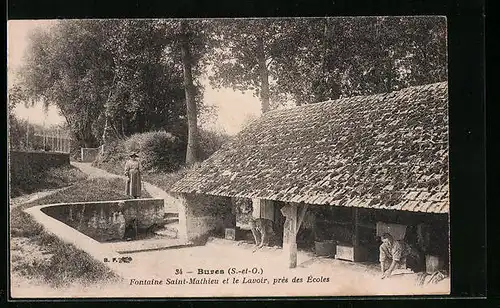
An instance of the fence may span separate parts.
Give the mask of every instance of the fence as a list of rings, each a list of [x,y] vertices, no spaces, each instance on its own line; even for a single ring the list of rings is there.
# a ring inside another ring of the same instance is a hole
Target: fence
[[[69,131],[61,128],[46,128],[35,124],[31,124],[26,122],[16,127],[10,127],[9,140],[11,150],[30,151],[40,151],[64,153],[70,153],[72,140]]]
[[[71,138],[68,133],[59,130],[55,131],[51,131],[47,132],[45,131],[41,133],[35,133],[34,136],[37,139],[33,141],[36,144],[42,144],[43,149],[47,151],[66,153],[69,153],[71,150]]]

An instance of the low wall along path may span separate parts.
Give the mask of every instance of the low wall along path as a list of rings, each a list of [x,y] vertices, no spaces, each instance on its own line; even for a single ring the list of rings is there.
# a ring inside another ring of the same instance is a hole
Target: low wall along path
[[[35,176],[50,168],[62,166],[71,164],[70,163],[69,153],[48,152],[10,151],[9,154],[9,165],[11,180],[13,182],[21,181],[24,179],[30,178]]]

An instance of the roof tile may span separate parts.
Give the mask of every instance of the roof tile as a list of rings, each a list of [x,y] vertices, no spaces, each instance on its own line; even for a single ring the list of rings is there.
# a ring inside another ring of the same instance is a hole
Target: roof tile
[[[447,212],[449,207],[448,190],[448,108],[447,82],[413,87],[390,93],[348,98],[271,111],[249,125],[227,144],[174,185],[171,191],[179,193],[193,192],[216,195],[277,199],[287,202],[308,202],[316,204],[332,204],[413,211]],[[400,195],[397,200],[383,199],[386,193]]]

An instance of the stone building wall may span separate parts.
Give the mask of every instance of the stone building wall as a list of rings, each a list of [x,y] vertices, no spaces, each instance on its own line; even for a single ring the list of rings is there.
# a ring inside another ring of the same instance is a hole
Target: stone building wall
[[[211,235],[220,235],[224,234],[224,229],[230,227],[234,228],[236,225],[236,218],[234,209],[230,198],[193,194],[183,194],[177,198],[179,211],[179,238],[193,243],[202,242]]]

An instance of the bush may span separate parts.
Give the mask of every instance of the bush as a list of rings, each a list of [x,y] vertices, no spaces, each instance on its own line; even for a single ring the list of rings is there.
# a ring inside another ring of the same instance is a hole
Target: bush
[[[125,162],[128,158],[131,151],[136,151],[140,152],[140,160],[143,170],[150,173],[174,172],[180,169],[184,166],[186,153],[187,141],[164,131],[157,131],[138,134],[134,134],[125,140],[116,140],[105,146],[105,151],[97,159],[94,163],[95,166],[116,174],[122,174]],[[222,144],[230,140],[228,135],[221,133],[199,129],[200,139],[199,155],[201,160],[205,160],[216,151],[220,148]],[[165,182],[162,178],[160,181]],[[169,178],[166,182],[170,182]]]
[[[8,137],[9,141],[9,145],[12,150],[21,150],[27,148],[26,139],[26,133],[27,121],[25,120],[19,119],[13,114],[11,110],[9,110],[8,125],[9,123],[9,135]]]
[[[157,132],[150,132],[139,134],[134,134],[125,141],[124,147],[128,154],[132,151],[136,151],[140,152],[140,160],[143,170],[155,172],[158,171],[171,171],[176,170],[184,163],[186,147],[185,143],[177,137],[164,131],[159,131]]]
[[[199,132],[200,138],[199,142],[200,150],[199,154],[201,160],[205,160],[209,157],[215,152],[225,143],[230,141],[230,137],[226,134],[218,132],[204,130],[200,129]]]

